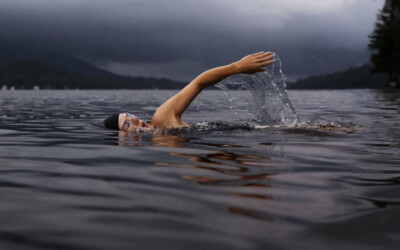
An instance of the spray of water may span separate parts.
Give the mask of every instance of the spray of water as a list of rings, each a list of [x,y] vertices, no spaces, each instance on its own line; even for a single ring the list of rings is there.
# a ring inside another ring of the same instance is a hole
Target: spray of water
[[[269,125],[292,125],[297,123],[298,119],[295,111],[288,97],[286,89],[285,77],[282,72],[282,64],[280,59],[275,53],[275,62],[267,67],[265,71],[255,74],[240,74],[229,77],[218,83],[216,86],[226,92],[231,103],[233,100],[229,92],[232,89],[246,89],[250,91],[253,97],[250,101],[249,112],[253,113],[260,124]]]

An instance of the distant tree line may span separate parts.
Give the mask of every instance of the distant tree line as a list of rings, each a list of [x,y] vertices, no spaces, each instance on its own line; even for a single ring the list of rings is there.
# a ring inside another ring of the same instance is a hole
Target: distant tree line
[[[322,75],[318,76],[314,76],[299,80],[293,84],[288,84],[288,89],[349,89],[372,88],[382,88],[388,81],[388,76],[384,74],[370,74],[371,66],[369,65],[363,65],[365,66],[351,68],[345,71]]]
[[[390,83],[390,85],[400,87],[400,0],[386,0],[383,8],[378,15],[374,31],[370,36],[369,49],[375,52],[375,53],[371,55],[371,61],[373,65],[372,72],[379,72],[388,74]]]
[[[363,66],[351,68],[345,71],[318,76],[314,76],[299,80],[293,84],[288,84],[288,88],[297,89],[337,89],[362,88],[400,87],[400,0],[386,0],[384,6],[377,16],[377,20],[374,31],[369,37],[370,41],[367,47],[373,52],[371,55],[371,65],[367,64]]]
[[[181,89],[186,83],[176,82],[169,79],[163,78],[131,77],[114,75],[104,76],[90,76],[74,73],[57,68],[47,63],[30,60],[17,60],[0,66],[0,87],[6,85],[9,87],[13,86],[17,89],[31,89],[35,86],[46,89],[152,89],[156,88],[161,89]]]

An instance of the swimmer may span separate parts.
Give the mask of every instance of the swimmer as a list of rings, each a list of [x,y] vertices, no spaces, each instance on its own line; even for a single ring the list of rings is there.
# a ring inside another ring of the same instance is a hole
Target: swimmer
[[[246,56],[240,60],[227,65],[214,68],[204,72],[198,76],[193,80],[178,93],[162,104],[155,112],[150,123],[146,123],[134,115],[126,112],[127,113],[112,114],[103,121],[106,128],[128,132],[134,132],[137,128],[160,129],[164,129],[188,127],[190,126],[181,119],[182,114],[201,91],[207,87],[211,86],[232,75],[237,74],[252,74],[265,71],[264,67],[274,63],[274,53],[270,52],[260,52]]]

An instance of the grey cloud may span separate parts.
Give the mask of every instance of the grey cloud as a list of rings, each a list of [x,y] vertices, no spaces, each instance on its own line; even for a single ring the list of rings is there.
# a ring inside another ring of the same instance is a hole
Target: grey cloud
[[[228,4],[215,4],[211,1],[196,2],[188,1],[77,1],[17,1],[3,0],[0,9],[0,31],[6,39],[13,42],[24,43],[41,48],[49,48],[86,59],[99,65],[113,65],[116,70],[115,65],[124,65],[126,73],[129,65],[135,70],[145,65],[154,64],[153,74],[160,75],[154,71],[167,63],[182,65],[178,62],[187,61],[191,64],[206,68],[235,60],[246,54],[262,50],[274,50],[283,58],[285,72],[295,75],[317,74],[341,69],[368,61],[368,53],[366,49],[368,30],[372,30],[377,7],[369,1],[358,0],[344,15],[329,13],[314,14],[295,12],[279,21],[276,27],[267,24],[278,21],[262,13],[247,20],[245,15],[238,14],[238,10],[233,11]],[[180,75],[187,75],[195,70],[185,67]],[[357,14],[357,6],[364,11]],[[368,9],[372,13],[364,13]]]

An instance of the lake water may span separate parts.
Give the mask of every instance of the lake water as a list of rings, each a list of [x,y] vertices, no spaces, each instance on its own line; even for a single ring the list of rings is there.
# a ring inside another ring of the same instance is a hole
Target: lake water
[[[244,249],[398,249],[400,242],[400,92],[388,92],[377,90],[328,91],[289,91],[289,96],[300,120],[310,122],[294,127],[271,127],[263,129],[251,129],[242,124],[255,124],[254,116],[248,112],[247,91],[232,91],[235,101],[233,106],[223,91],[205,91],[192,104],[182,119],[191,124],[203,124],[203,129],[171,134],[142,133],[127,135],[93,126],[110,113],[127,110],[148,121],[157,107],[176,92],[159,90],[78,91],[0,91],[0,249]],[[336,124],[333,131],[323,127],[332,123]]]

